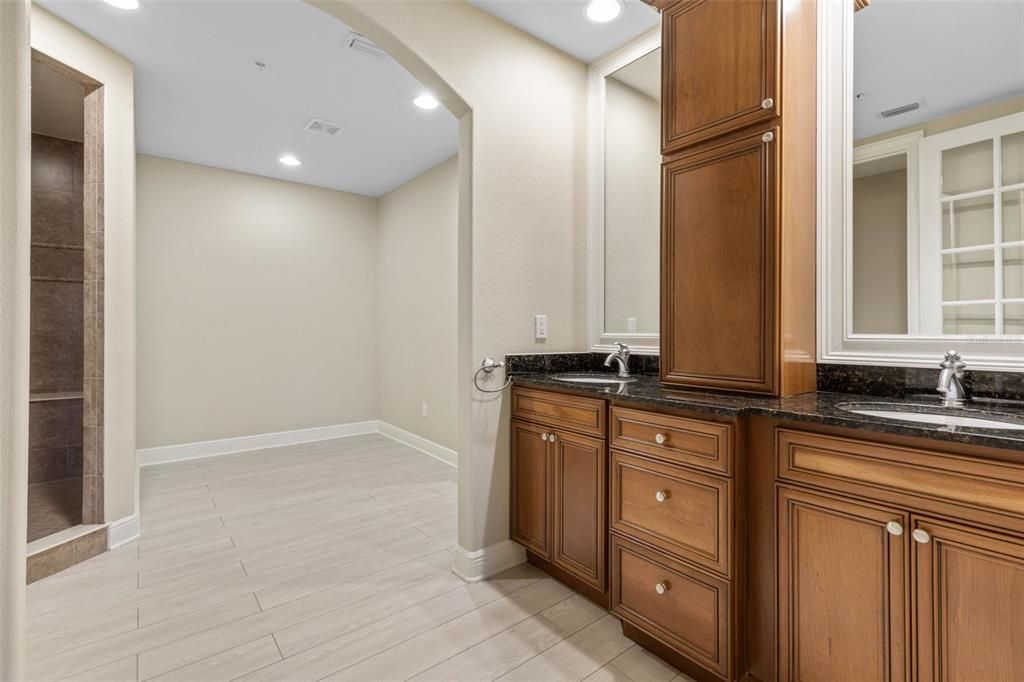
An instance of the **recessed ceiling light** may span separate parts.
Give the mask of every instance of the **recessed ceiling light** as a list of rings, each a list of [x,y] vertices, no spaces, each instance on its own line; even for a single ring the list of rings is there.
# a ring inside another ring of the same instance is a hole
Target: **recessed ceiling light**
[[[413,101],[414,105],[422,109],[429,110],[436,109],[439,105],[438,101],[431,93],[425,93],[416,97]]]
[[[585,9],[585,13],[588,19],[596,23],[607,23],[617,18],[621,13],[623,9],[622,3],[618,0],[590,0]]]
[[[120,9],[133,10],[139,8],[139,0],[104,0],[109,4]]]
[[[294,167],[301,165],[301,161],[295,156],[290,154],[286,154],[279,158],[279,162],[285,166]]]

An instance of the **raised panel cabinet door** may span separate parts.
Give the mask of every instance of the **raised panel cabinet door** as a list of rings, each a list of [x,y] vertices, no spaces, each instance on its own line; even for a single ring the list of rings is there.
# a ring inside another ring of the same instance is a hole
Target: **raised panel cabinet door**
[[[605,441],[558,431],[553,442],[554,519],[553,528],[553,562],[557,565],[601,591],[605,590],[606,574],[607,519],[606,508],[606,474],[608,467]]]
[[[777,116],[780,112],[777,88],[780,64],[777,33],[779,8],[776,0],[689,0],[676,3],[663,11],[663,153],[667,154],[718,135]]]
[[[550,507],[552,472],[551,451],[548,439],[553,433],[552,429],[513,420],[511,426],[511,489],[510,532],[512,539],[539,555],[547,559],[551,558],[551,511]]]
[[[1024,543],[1021,539],[938,520],[915,518],[912,537],[916,567],[916,603],[917,679],[921,682],[947,681],[998,682],[1005,680],[1024,680]]]
[[[861,682],[899,682],[908,679],[909,605],[907,585],[909,574],[909,516],[898,511],[783,487],[779,489],[779,601],[778,664],[780,681],[823,682],[854,680]]]
[[[778,129],[766,129],[703,152],[683,156],[663,165],[662,278],[662,380],[667,383],[771,394],[777,392],[776,334],[777,161]]]

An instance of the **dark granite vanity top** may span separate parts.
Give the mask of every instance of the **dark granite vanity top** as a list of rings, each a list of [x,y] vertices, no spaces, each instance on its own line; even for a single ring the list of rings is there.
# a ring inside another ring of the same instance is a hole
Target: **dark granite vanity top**
[[[843,409],[842,405],[856,404],[861,407],[907,411],[923,411],[977,418],[995,417],[1001,420],[1024,425],[1024,407],[1001,401],[978,400],[965,409],[941,408],[937,398],[928,395],[889,397],[818,391],[785,398],[772,398],[729,394],[722,392],[692,390],[679,390],[662,385],[657,376],[633,375],[634,381],[619,387],[567,383],[557,379],[558,374],[515,374],[512,380],[516,386],[557,391],[605,399],[616,405],[685,410],[693,412],[728,416],[757,415],[856,429],[944,441],[1024,451],[1024,430],[1006,430],[899,421],[881,417],[856,414]],[[593,374],[614,378],[613,374]]]

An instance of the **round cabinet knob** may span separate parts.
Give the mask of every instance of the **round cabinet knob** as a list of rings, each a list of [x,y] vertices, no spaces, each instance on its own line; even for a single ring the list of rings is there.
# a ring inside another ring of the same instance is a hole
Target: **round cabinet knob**
[[[669,589],[668,583],[663,581],[656,584],[655,586],[655,590],[657,594],[662,595],[666,593]]]
[[[774,132],[767,132],[762,135],[762,141],[765,143],[771,143],[774,139]]]
[[[894,536],[901,536],[904,531],[902,524],[897,521],[891,521],[886,524],[886,531],[890,534]]]
[[[549,434],[548,438],[549,442],[555,442],[557,437],[556,436],[556,435],[552,433],[553,434]]]
[[[655,498],[657,502],[662,503],[666,501],[670,496],[669,490],[660,490],[655,493]]]
[[[539,435],[543,441],[547,441],[549,433],[543,433]]]
[[[764,99],[761,104],[762,109],[771,109],[774,105],[774,99],[770,97]]]
[[[658,433],[655,437],[655,442],[660,445],[665,443],[667,440],[667,436],[664,434]]]
[[[930,534],[923,529],[917,528],[912,533],[912,538],[920,544],[926,544],[930,542]]]

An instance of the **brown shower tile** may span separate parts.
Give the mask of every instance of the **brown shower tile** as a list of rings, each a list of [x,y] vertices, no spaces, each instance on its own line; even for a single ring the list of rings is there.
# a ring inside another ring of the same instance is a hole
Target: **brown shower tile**
[[[63,401],[47,401],[29,403],[29,449],[32,450],[67,446],[69,429],[68,418],[69,414]]]
[[[104,523],[104,501],[103,480],[103,476],[85,476],[83,479],[82,515],[83,523],[89,524],[98,523]]]
[[[73,333],[80,339],[83,326],[83,283],[67,282],[33,281],[31,285],[30,324],[32,332],[54,332]]]
[[[29,484],[65,479],[73,477],[68,468],[68,447],[56,447],[54,448],[43,448],[29,450],[28,461],[28,480]]]
[[[27,571],[26,582],[29,584],[59,572],[73,565],[74,552],[72,544],[68,542],[36,554],[28,558],[26,567]]]
[[[68,447],[67,452],[67,472],[69,478],[81,478],[83,475],[83,447],[80,445]]]
[[[36,278],[58,278],[82,280],[85,276],[85,265],[84,252],[80,249],[33,245],[31,249],[31,277]]]
[[[28,484],[28,542],[82,523],[83,479],[64,479],[37,483]]]
[[[74,184],[74,159],[75,153],[71,142],[39,135],[32,135],[31,164],[31,186],[35,188],[71,192]]]
[[[84,352],[81,332],[46,332],[38,331],[31,334],[30,345],[30,391],[35,392],[51,392],[82,391]]]
[[[107,535],[105,529],[101,529],[76,539],[71,543],[73,548],[73,562],[76,564],[98,555],[106,551],[107,547]]]
[[[84,380],[84,392],[86,397],[83,415],[83,424],[87,426],[99,427],[103,425],[103,380],[99,378],[86,377]]]
[[[47,190],[33,187],[31,193],[31,229],[33,242],[67,245],[82,245],[84,235],[80,214],[76,214],[76,207],[79,203],[71,192]]]
[[[84,376],[102,378],[103,372],[103,333],[101,330],[89,329],[84,330],[84,355],[83,359],[84,367]]]
[[[72,446],[81,446],[83,442],[83,428],[84,424],[83,409],[83,400],[68,400],[63,402],[66,404],[68,419],[68,444]]]

